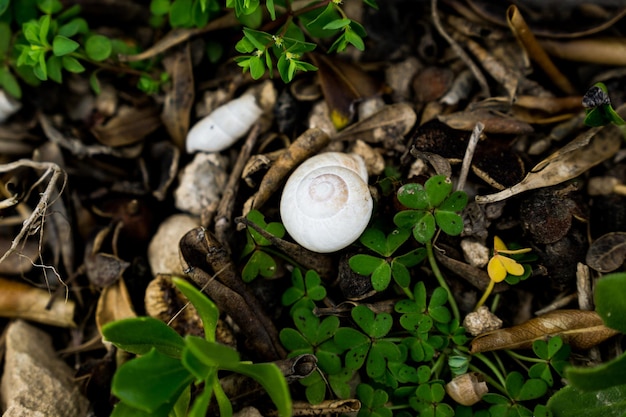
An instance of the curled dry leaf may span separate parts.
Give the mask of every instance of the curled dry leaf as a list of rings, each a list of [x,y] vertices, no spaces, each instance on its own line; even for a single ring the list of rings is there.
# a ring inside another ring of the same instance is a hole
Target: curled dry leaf
[[[531,348],[534,340],[543,340],[556,336],[560,336],[564,343],[570,344],[574,349],[588,349],[619,333],[618,331],[609,328],[604,325],[601,317],[594,311],[570,310],[557,310],[529,320],[523,324],[482,334],[471,340],[470,353],[477,353],[505,349],[524,349]]]
[[[526,176],[522,181],[497,193],[484,196],[476,196],[476,202],[481,203],[490,203],[503,200],[529,190],[556,185],[576,177],[598,164],[612,157],[619,149],[623,141],[622,135],[618,127],[610,125],[603,127],[593,128],[577,137],[571,142],[536,165]],[[617,112],[623,116],[626,112],[626,106],[622,106]]]
[[[369,143],[378,143],[389,140],[400,141],[413,127],[417,120],[417,116],[412,106],[407,103],[398,103],[385,106],[375,113],[368,117],[362,120],[357,122],[346,128],[333,138],[335,140],[354,140],[359,139]]]
[[[0,279],[0,317],[17,318],[34,321],[49,325],[63,327],[75,327],[76,325],[73,320],[74,315],[75,305],[72,300],[66,300],[60,299],[51,300],[49,291],[45,289],[36,288],[30,285],[1,278]]]
[[[101,330],[104,325],[108,323],[126,318],[136,317],[136,315],[127,288],[123,279],[118,279],[113,285],[103,288],[97,303],[95,318],[96,318],[96,324],[99,330],[100,334],[102,334]]]
[[[308,402],[296,401],[293,404],[293,416],[315,416],[331,414],[338,414],[336,415],[346,414],[350,415],[355,414],[361,409],[361,401],[354,399],[346,399],[342,400],[325,400],[318,404],[313,405]]]
[[[586,262],[588,266],[597,271],[603,273],[614,271],[622,266],[626,257],[626,233],[622,232],[612,232],[602,236],[593,242],[589,248],[586,257]]]
[[[138,107],[122,106],[116,114],[104,124],[92,126],[91,131],[99,142],[107,147],[121,147],[135,144],[142,141],[145,137],[157,129],[161,124],[158,108],[154,106]]]
[[[510,134],[515,135],[532,133],[534,130],[529,123],[514,118],[496,114],[485,110],[476,110],[474,111],[466,111],[458,112],[446,115],[439,115],[438,119],[454,129],[468,131],[472,131],[478,122],[484,123],[484,133],[503,134]]]

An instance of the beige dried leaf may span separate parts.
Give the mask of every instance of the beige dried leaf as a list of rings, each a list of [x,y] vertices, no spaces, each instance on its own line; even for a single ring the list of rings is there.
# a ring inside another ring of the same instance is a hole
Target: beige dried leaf
[[[574,140],[539,163],[531,170],[521,182],[499,192],[484,196],[476,196],[476,203],[491,203],[503,200],[526,191],[556,185],[577,177],[594,166],[612,157],[618,151],[622,144],[623,138],[619,128],[613,125],[594,128],[578,136]],[[617,112],[621,115],[626,114],[626,106],[622,106]]]
[[[560,335],[564,343],[570,344],[573,349],[587,349],[597,345],[618,333],[618,332],[605,326],[600,316],[595,311],[569,310],[556,310],[529,320],[522,324],[481,334],[472,340],[470,348],[471,353],[477,353],[505,349],[520,349],[531,348],[534,341],[541,340]]]

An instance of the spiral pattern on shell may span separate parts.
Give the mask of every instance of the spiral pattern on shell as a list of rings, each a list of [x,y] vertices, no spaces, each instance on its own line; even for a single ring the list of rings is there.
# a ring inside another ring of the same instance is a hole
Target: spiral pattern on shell
[[[334,152],[316,155],[304,163],[292,174],[285,186],[281,200],[280,208],[282,221],[289,235],[299,244],[309,250],[321,253],[335,252],[346,247],[358,239],[369,222],[373,208],[373,203],[366,180],[367,176],[363,161],[360,157]]]

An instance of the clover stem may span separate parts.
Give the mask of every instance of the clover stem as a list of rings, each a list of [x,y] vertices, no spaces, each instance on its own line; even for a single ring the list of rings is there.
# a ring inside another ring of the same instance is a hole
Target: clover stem
[[[477,311],[485,302],[491,293],[495,285],[494,281],[490,279],[489,283],[483,295],[479,301],[477,303],[473,311]]]
[[[518,360],[535,363],[546,363],[547,361],[543,359],[539,358],[535,358],[519,354],[511,350],[508,349],[504,351],[510,356]]]
[[[431,375],[435,375],[437,379],[438,377],[439,379],[439,374],[443,367],[445,363],[444,361],[447,359],[447,355],[442,353],[437,359],[431,370]]]
[[[428,240],[425,245],[430,266],[440,286],[446,290],[448,294],[448,301],[454,317],[460,324],[460,315],[459,310],[453,295],[442,274],[439,268],[434,255],[432,241]]]

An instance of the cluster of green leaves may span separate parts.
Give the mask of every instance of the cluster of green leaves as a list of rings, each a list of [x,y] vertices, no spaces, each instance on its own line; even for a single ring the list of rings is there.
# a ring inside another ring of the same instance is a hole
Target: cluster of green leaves
[[[411,235],[410,229],[395,229],[386,236],[382,231],[376,228],[368,228],[360,237],[360,243],[378,255],[360,254],[352,256],[349,260],[349,264],[352,270],[360,275],[371,276],[372,287],[379,292],[384,290],[391,284],[391,279],[410,296],[412,292],[408,291],[411,281],[411,275],[408,268],[416,266],[426,258],[426,250],[422,247],[410,250],[401,255],[394,256],[395,252],[405,243]]]
[[[412,298],[403,299],[395,305],[395,314],[386,312],[376,312],[366,305],[357,305],[350,310],[350,320],[342,322],[338,316],[319,317],[314,314],[316,300],[309,299],[290,311],[296,328],[283,328],[280,333],[281,342],[289,351],[289,357],[311,352],[318,358],[319,373],[314,373],[302,380],[308,401],[315,404],[321,402],[328,396],[327,387],[332,391],[332,395],[341,398],[347,398],[350,393],[348,382],[359,372],[364,383],[357,389],[357,395],[363,403],[360,416],[386,414],[383,406],[389,399],[417,410],[451,407],[442,405],[439,393],[443,388],[443,376],[449,372],[440,365],[467,341],[465,332],[446,307],[447,293],[444,288],[436,288],[429,298],[425,285],[420,281],[412,289]],[[302,274],[298,274],[297,291],[288,288],[287,292],[303,294]],[[319,281],[312,280],[310,288],[322,295]],[[294,297],[287,297],[292,302]]]
[[[112,383],[112,392],[120,400],[111,416],[168,416],[171,412],[175,415],[205,416],[211,401],[214,396],[222,416],[231,416],[234,411],[219,382],[218,372],[225,371],[240,373],[254,379],[261,384],[276,405],[279,415],[285,417],[291,415],[291,399],[286,380],[276,365],[272,363],[254,364],[241,360],[237,351],[216,341],[215,334],[219,313],[217,307],[196,288],[183,279],[173,278],[175,285],[190,301],[197,310],[203,323],[205,338],[193,336],[182,337],[162,321],[148,317],[131,318],[108,323],[102,329],[104,338],[119,348],[139,356],[120,366],[114,376]],[[204,387],[191,403],[191,388],[193,384]]]
[[[259,275],[265,278],[270,278],[274,276],[277,268],[276,260],[271,256],[276,254],[270,249],[271,242],[251,227],[247,227],[246,242],[241,254],[241,259],[248,258],[242,272],[242,279],[246,282],[250,282]],[[266,222],[263,214],[256,210],[251,210],[246,216],[249,221],[257,225],[270,234],[278,238],[282,238],[285,234],[285,229],[281,222]]]
[[[82,73],[86,71],[85,65],[89,64],[96,68],[90,75],[90,83],[94,91],[99,92],[98,72],[105,61],[109,61],[118,54],[135,54],[139,50],[118,39],[113,39],[96,33],[91,30],[87,21],[80,15],[81,9],[78,4],[65,9],[60,0],[31,0],[19,1],[4,0],[0,5],[0,87],[19,100],[23,93],[18,79],[28,84],[36,86],[42,81],[51,80],[62,84],[64,72],[75,73]],[[140,70],[147,65],[135,62],[132,66],[141,73],[139,88],[146,92],[155,91],[167,78],[166,74],[155,80],[146,72]]]
[[[347,17],[341,7],[341,1],[317,1],[300,10],[291,10],[291,2],[280,2],[285,9],[283,22],[274,33],[257,30],[252,26],[244,29],[244,36],[236,46],[237,51],[244,55],[236,58],[236,62],[255,79],[262,77],[267,70],[272,77],[274,64],[283,81],[287,82],[291,81],[297,71],[316,71],[316,67],[302,59],[305,53],[310,52],[316,48],[316,44],[305,41],[307,36],[317,39],[336,38],[327,52],[341,52],[351,45],[360,50],[364,50],[364,43],[363,39],[366,35],[365,29],[357,22]],[[278,20],[277,11],[273,1],[266,1],[266,5],[272,20]],[[242,0],[232,0],[236,4],[258,4],[259,2],[250,2]],[[369,6],[378,8],[374,0],[363,0]],[[236,10],[238,16],[245,14],[245,10],[249,11],[250,7],[241,11]]]
[[[452,191],[452,181],[444,175],[436,175],[429,178],[424,185],[417,183],[409,183],[404,185],[398,190],[397,195],[399,202],[409,209],[401,211],[394,216],[394,222],[400,229],[411,229],[414,237],[417,241],[424,244],[432,240],[438,227],[449,236],[458,236],[463,230],[463,220],[458,213],[467,205],[467,194],[462,191]]]

